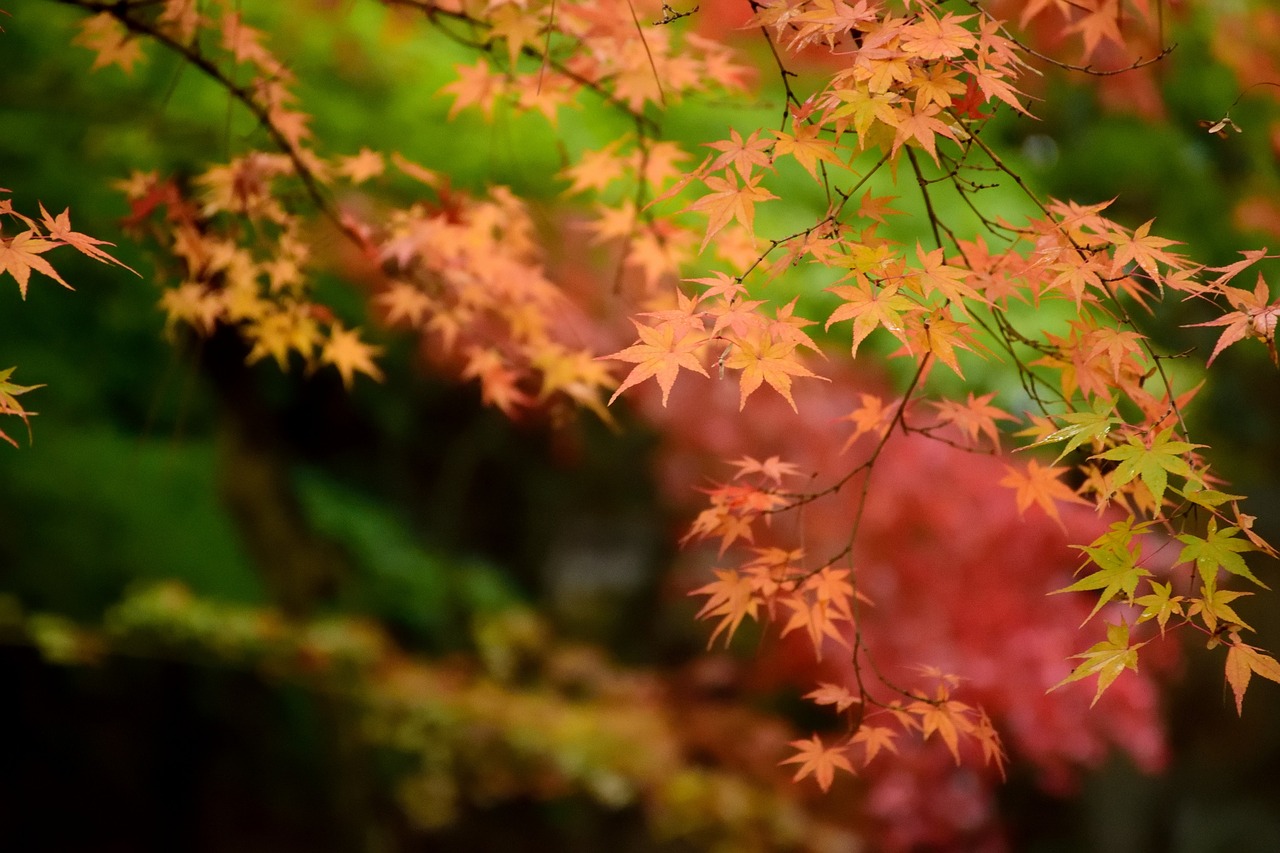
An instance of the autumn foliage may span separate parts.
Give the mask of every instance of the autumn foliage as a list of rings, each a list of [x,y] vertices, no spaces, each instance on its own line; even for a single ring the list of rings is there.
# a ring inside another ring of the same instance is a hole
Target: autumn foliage
[[[99,69],[132,70],[167,53],[217,86],[259,125],[252,145],[190,177],[141,171],[121,178],[126,234],[157,252],[165,327],[173,337],[234,333],[252,362],[272,361],[282,370],[336,370],[344,385],[383,380],[381,339],[407,334],[433,369],[478,388],[483,401],[516,420],[566,421],[576,410],[612,424],[624,404],[666,434],[662,464],[691,507],[680,573],[713,648],[756,636],[763,667],[831,719],[822,731],[796,736],[783,766],[826,791],[852,775],[868,779],[870,811],[887,824],[925,808],[926,779],[969,765],[984,781],[967,795],[983,814],[1013,752],[1061,784],[1119,740],[1143,767],[1163,761],[1152,677],[1179,654],[1167,636],[1193,638],[1219,656],[1238,711],[1254,675],[1280,683],[1280,667],[1235,608],[1241,598],[1266,587],[1261,562],[1276,555],[1186,423],[1203,378],[1151,337],[1148,319],[1162,304],[1183,303],[1217,336],[1205,368],[1231,346],[1264,346],[1274,362],[1280,302],[1264,277],[1267,249],[1242,248],[1238,262],[1206,267],[1163,236],[1154,220],[1126,222],[1111,205],[1038,195],[989,131],[996,121],[1033,122],[1046,71],[1096,76],[1106,98],[1159,112],[1152,68],[1173,49],[1163,30],[1173,11],[1157,0],[946,4],[920,0],[791,0],[675,6],[647,0],[386,0],[388,27],[433,30],[471,51],[442,90],[449,116],[539,115],[561,138],[556,199],[526,198],[506,186],[459,186],[433,166],[376,146],[333,152],[314,133],[295,72],[241,2],[63,0],[86,13],[73,40]],[[49,259],[62,246],[118,266],[101,241],[73,231],[67,212],[33,218],[4,198],[0,266],[26,294],[34,273],[67,286]],[[775,113],[766,126],[725,125],[694,142],[682,108],[717,99],[768,101]],[[319,275],[341,276],[364,300],[368,319],[359,326],[316,295]],[[940,808],[893,844],[935,843],[950,836]],[[0,412],[28,419],[9,374],[0,372]],[[1227,110],[1206,132],[1238,132]]]

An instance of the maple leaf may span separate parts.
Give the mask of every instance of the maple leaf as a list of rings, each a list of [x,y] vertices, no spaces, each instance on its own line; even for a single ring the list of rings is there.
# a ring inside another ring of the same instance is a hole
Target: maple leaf
[[[918,111],[928,104],[936,104],[944,109],[951,108],[958,96],[966,92],[966,85],[958,79],[961,71],[936,65],[926,71],[922,69],[913,77],[912,82],[916,89],[915,108]]]
[[[655,328],[643,325],[632,320],[642,341],[623,350],[600,358],[619,360],[637,364],[615,391],[609,401],[610,406],[624,390],[651,377],[656,379],[662,391],[662,402],[665,407],[672,386],[681,367],[695,371],[709,378],[696,353],[705,343],[705,336],[690,330],[676,338],[674,326],[666,323]]]
[[[708,599],[696,615],[698,619],[720,617],[720,621],[710,636],[707,646],[709,650],[719,635],[725,632],[725,644],[727,648],[743,619],[748,616],[757,620],[759,601],[752,580],[733,570],[715,569],[716,581],[691,591],[688,595],[707,595]]]
[[[1242,251],[1242,260],[1220,267],[1209,267],[1206,271],[1222,273],[1210,283],[1210,288],[1221,288],[1243,271],[1259,261],[1273,256],[1268,255],[1266,246],[1256,250]]]
[[[798,123],[794,127],[794,135],[778,130],[770,131],[775,135],[774,148],[774,156],[791,155],[816,181],[818,178],[817,168],[820,162],[844,167],[844,163],[835,152],[835,142],[819,136],[821,128],[818,124]]]
[[[1098,675],[1098,687],[1091,708],[1105,691],[1125,669],[1137,671],[1137,652],[1146,642],[1130,645],[1128,624],[1122,622],[1107,626],[1107,639],[1096,644],[1085,652],[1072,656],[1083,660],[1068,677],[1049,688],[1050,692],[1070,683],[1092,675]]]
[[[393,152],[390,158],[392,163],[405,175],[433,188],[440,186],[442,182],[437,174],[408,159],[399,153]]]
[[[330,329],[329,336],[320,353],[320,362],[335,366],[341,374],[344,386],[350,389],[356,372],[364,373],[377,381],[382,381],[383,375],[372,359],[381,352],[381,347],[372,346],[361,341],[357,329],[347,330],[336,322]]]
[[[805,628],[813,645],[816,656],[821,659],[824,638],[830,638],[846,648],[850,646],[849,641],[835,625],[836,620],[854,622],[850,603],[854,593],[847,579],[849,570],[835,570],[828,566],[809,578],[798,593],[782,600],[782,604],[792,610],[791,617],[780,633],[785,636],[794,630]]]
[[[619,206],[601,205],[596,206],[597,218],[586,226],[591,232],[591,242],[601,243],[620,238],[629,239],[634,235],[638,222],[634,202],[627,198]]]
[[[1019,101],[1020,93],[1009,84],[1006,73],[983,62],[968,62],[962,66],[971,76],[970,80],[980,90],[985,101],[989,102],[994,98],[1010,106],[1018,112],[1030,118],[1031,114]],[[966,114],[974,118],[983,118],[982,114],[976,108],[966,90],[966,95],[958,106],[966,110]]]
[[[705,333],[705,312],[698,307],[703,300],[697,296],[690,298],[677,289],[676,294],[676,307],[657,311],[642,312],[639,316],[650,317],[672,327],[674,337],[680,338],[691,333]]]
[[[979,718],[971,733],[972,737],[976,739],[982,748],[984,759],[988,765],[994,764],[1000,773],[1002,780],[1006,779],[1006,771],[1005,767],[1006,755],[998,733],[985,710],[979,709]]]
[[[965,279],[971,274],[969,270],[945,263],[943,249],[937,249],[926,253],[917,240],[916,254],[921,267],[913,273],[918,282],[921,293],[926,296],[936,292],[941,294],[950,302],[963,311],[965,300],[974,299],[984,301],[972,287],[965,283]]]
[[[839,685],[823,682],[819,682],[819,688],[807,694],[803,697],[811,700],[817,705],[835,705],[836,713],[841,713],[853,705],[862,701],[859,697],[852,695],[846,687]]]
[[[712,163],[708,170],[712,172],[718,171],[729,165],[733,166],[744,181],[748,182],[755,167],[770,168],[772,159],[769,150],[775,145],[772,141],[759,138],[760,130],[754,131],[745,141],[736,130],[731,128],[731,139],[705,144],[709,147],[722,152]]]
[[[40,385],[26,386],[18,385],[9,381],[16,367],[0,370],[0,415],[13,415],[19,417],[27,427],[30,440],[30,427],[29,418],[37,413],[25,409],[16,398],[21,395],[44,386]],[[18,446],[17,442],[1,429],[0,438],[14,446]]]
[[[112,65],[117,65],[127,74],[131,74],[133,67],[142,57],[141,42],[137,39],[131,37],[121,22],[110,12],[104,11],[83,21],[73,43],[93,51],[97,54],[91,70],[95,70]]]
[[[620,139],[615,140],[599,150],[587,150],[580,153],[571,165],[564,169],[560,175],[571,180],[571,186],[565,191],[569,196],[589,190],[602,191],[615,181],[625,176],[631,158],[626,155],[618,155],[618,149],[622,143]]]
[[[936,401],[931,404],[937,409],[940,422],[954,425],[976,446],[979,434],[986,436],[994,449],[1000,450],[998,420],[1017,421],[1015,417],[990,404],[995,396],[995,391],[977,398],[969,391],[966,404],[951,400]]]
[[[841,453],[846,452],[863,434],[874,434],[881,439],[887,434],[899,412],[900,402],[886,407],[883,400],[874,394],[859,393],[860,406],[839,419],[854,422],[855,430],[842,447]]]
[[[1065,421],[1066,425],[1050,432],[1026,447],[1035,447],[1058,442],[1067,439],[1068,443],[1055,459],[1055,463],[1087,441],[1098,444],[1109,434],[1112,428],[1123,423],[1121,419],[1103,409],[1098,411],[1081,413],[1073,412],[1055,416],[1058,420]]]
[[[895,214],[901,215],[901,211],[895,209],[889,206],[896,200],[893,196],[872,197],[871,190],[867,190],[860,201],[857,213],[859,217],[869,219],[881,224],[887,223],[887,216]]]
[[[252,342],[251,352],[246,356],[246,363],[254,363],[268,355],[272,356],[282,370],[286,368],[290,351],[298,351],[309,361],[314,348],[320,342],[321,334],[315,319],[301,306],[296,306],[294,310],[278,310],[262,314],[252,319],[244,331],[245,337]],[[196,321],[208,324],[207,330],[212,331],[212,321],[197,314]],[[196,310],[210,310],[197,302]],[[213,294],[206,294],[205,301],[211,301],[208,297]]]
[[[1237,706],[1238,714],[1242,714],[1242,704],[1251,676],[1255,673],[1274,682],[1280,683],[1280,662],[1256,648],[1239,641],[1238,637],[1234,637],[1234,642],[1230,643],[1226,664],[1226,678],[1233,691]]]
[[[1034,502],[1061,526],[1062,522],[1056,504],[1057,500],[1087,505],[1089,504],[1058,478],[1069,468],[1042,466],[1034,459],[1029,461],[1025,472],[1006,464],[1006,475],[998,484],[1016,489],[1016,500],[1020,515]]]
[[[790,389],[793,376],[826,379],[817,376],[800,363],[796,354],[797,345],[793,342],[769,341],[763,344],[748,340],[738,342],[723,363],[726,368],[740,369],[740,410],[744,407],[747,399],[763,382],[767,382],[797,411]]]
[[[472,64],[458,64],[454,69],[458,76],[456,80],[441,87],[440,93],[453,95],[454,99],[446,117],[451,120],[461,111],[472,106],[479,107],[487,119],[492,117],[495,104],[499,96],[506,90],[506,79],[503,75],[493,72],[485,59],[479,58]]]
[[[866,84],[862,83],[848,88],[834,88],[828,98],[828,103],[832,108],[831,119],[851,119],[860,144],[864,144],[874,124],[878,122],[886,126],[896,126],[900,116],[895,105],[900,102],[901,96],[892,92],[873,92]]]
[[[1175,255],[1164,251],[1165,247],[1178,244],[1174,241],[1150,235],[1148,231],[1155,220],[1149,220],[1129,235],[1122,231],[1115,233],[1113,237],[1116,249],[1113,259],[1114,269],[1119,272],[1127,263],[1134,262],[1154,281],[1162,282],[1159,264],[1174,267],[1181,266],[1181,259]]]
[[[743,458],[730,463],[739,469],[733,479],[737,479],[752,474],[760,474],[763,478],[772,480],[776,484],[780,485],[784,476],[795,476],[799,474],[799,469],[793,464],[784,462],[777,456],[772,456],[762,462],[750,456],[744,456]]]
[[[912,330],[913,336],[918,338],[921,351],[934,355],[960,377],[963,378],[955,350],[959,349],[972,350],[969,345],[972,335],[970,328],[949,316],[943,307],[931,312],[924,320],[920,328]],[[908,346],[906,351],[911,352],[913,347]]]
[[[708,289],[699,295],[702,300],[720,298],[728,302],[732,302],[746,296],[747,290],[740,279],[718,271],[713,271],[710,277],[691,279],[685,279],[685,281],[706,285]]]
[[[360,184],[385,172],[385,162],[381,154],[364,146],[356,155],[341,158],[336,169],[337,173],[346,177],[354,184]]]
[[[531,14],[519,5],[512,4],[498,7],[491,14],[488,22],[490,26],[489,38],[491,42],[500,38],[506,41],[507,51],[510,69],[515,69],[518,58],[525,46],[535,44],[543,28],[542,20],[537,16]]]
[[[853,341],[850,354],[855,358],[861,342],[877,327],[883,327],[906,345],[908,342],[904,328],[903,312],[916,311],[920,307],[906,296],[898,293],[899,285],[895,283],[878,288],[865,278],[860,276],[856,285],[837,285],[827,289],[845,301],[828,318],[826,328],[844,319],[853,318]]]
[[[538,399],[544,400],[557,392],[590,409],[608,425],[615,426],[614,421],[600,397],[600,390],[612,388],[615,383],[607,368],[593,357],[592,353],[585,350],[573,350],[550,342],[538,350],[531,360],[533,366],[542,372],[542,384]]]
[[[197,4],[198,0],[165,0],[163,10],[157,20],[160,29],[180,43],[186,44],[192,40],[198,28],[205,20],[200,14]]]
[[[939,735],[951,753],[958,766],[960,762],[959,747],[959,734],[971,732],[974,724],[965,716],[972,710],[967,704],[946,698],[945,688],[939,688],[939,698],[933,701],[916,700],[907,705],[906,710],[919,718],[922,735],[926,740],[935,733]]]
[[[704,179],[704,183],[712,192],[698,199],[684,210],[707,211],[708,225],[700,250],[704,249],[714,235],[732,220],[737,220],[753,236],[754,205],[759,202],[779,197],[757,185],[763,176],[744,179],[740,185],[736,172],[726,172],[724,178],[712,175]]]
[[[482,400],[487,405],[493,405],[510,417],[518,407],[526,407],[533,403],[532,398],[517,386],[522,376],[500,354],[491,348],[472,346],[467,350],[467,362],[461,372],[462,379],[480,379]]]
[[[1163,637],[1168,619],[1173,615],[1183,616],[1183,610],[1181,604],[1183,597],[1172,595],[1172,583],[1161,584],[1153,580],[1148,580],[1149,587],[1152,591],[1147,595],[1136,597],[1133,603],[1144,608],[1139,617],[1139,622],[1156,619]]]
[[[1166,429],[1153,438],[1150,447],[1145,445],[1139,434],[1130,435],[1127,443],[1091,457],[1115,461],[1119,463],[1112,473],[1111,494],[1136,477],[1140,477],[1151,493],[1157,510],[1162,506],[1169,474],[1182,477],[1190,481],[1200,479],[1183,457],[1188,452],[1203,445],[1171,440],[1171,430]]]
[[[14,277],[18,283],[21,294],[25,300],[31,270],[35,270],[56,281],[69,289],[73,289],[41,255],[61,244],[39,238],[35,230],[27,230],[6,241],[0,236],[0,274],[7,272]]]
[[[136,271],[97,247],[102,246],[114,246],[114,244],[74,231],[71,227],[69,217],[69,207],[56,217],[52,217],[41,203],[39,207],[42,215],[42,222],[49,238],[69,245],[86,255],[104,263],[115,264],[139,275]]]
[[[897,732],[888,727],[863,724],[850,740],[850,744],[862,744],[864,748],[863,767],[867,766],[881,750],[897,754],[897,747],[896,742]]]
[[[1123,36],[1120,30],[1121,13],[1118,0],[1107,0],[1077,19],[1063,31],[1067,34],[1080,33],[1084,43],[1084,60],[1088,60],[1103,42],[1109,42],[1116,45],[1123,45]]]
[[[1122,543],[1110,543],[1105,546],[1071,546],[1085,552],[1091,562],[1098,566],[1099,570],[1064,588],[1055,590],[1051,594],[1102,589],[1097,602],[1082,624],[1089,621],[1102,607],[1122,591],[1127,601],[1132,599],[1139,581],[1142,577],[1150,577],[1152,573],[1136,565],[1140,555],[1140,543],[1133,542],[1131,550]]]
[[[939,163],[936,147],[936,136],[941,135],[958,142],[955,129],[935,117],[942,113],[942,108],[935,103],[925,104],[922,109],[902,108],[895,111],[896,127],[891,154],[896,154],[903,144],[912,141],[917,143],[934,159],[935,165]]]
[[[837,747],[827,748],[816,734],[809,739],[793,741],[789,745],[799,750],[798,754],[779,763],[782,764],[801,764],[792,781],[799,781],[812,773],[822,791],[827,791],[833,782],[835,771],[840,769],[853,774],[854,770],[843,748]]]
[[[416,285],[403,281],[393,281],[384,292],[375,297],[386,313],[385,318],[387,323],[392,325],[402,322],[412,327],[417,327],[421,325],[425,316],[436,306],[433,300]]]
[[[1213,587],[1219,569],[1245,578],[1264,588],[1269,588],[1251,573],[1240,553],[1254,551],[1254,546],[1244,539],[1236,538],[1240,528],[1228,527],[1218,530],[1217,518],[1209,518],[1206,536],[1202,538],[1191,534],[1178,534],[1177,539],[1185,544],[1178,558],[1179,562],[1194,562],[1199,573],[1206,586]]]
[[[1280,302],[1268,304],[1269,289],[1260,272],[1254,292],[1231,287],[1223,287],[1222,291],[1236,310],[1214,320],[1190,325],[1185,327],[1203,327],[1226,326],[1219,338],[1207,363],[1209,366],[1225,348],[1247,337],[1257,337],[1268,343],[1275,361],[1275,331],[1277,315],[1280,315]]]
[[[1201,590],[1201,596],[1190,600],[1187,609],[1188,618],[1199,615],[1210,634],[1215,636],[1224,625],[1234,631],[1240,629],[1253,630],[1231,606],[1232,602],[1239,598],[1251,596],[1250,592],[1220,589],[1213,585],[1204,585]]]
[[[901,47],[904,51],[924,59],[954,58],[960,56],[973,47],[977,41],[975,35],[963,26],[963,22],[973,19],[973,15],[958,16],[950,11],[939,19],[927,11],[922,11],[916,23],[903,28]]]
[[[764,331],[775,340],[803,346],[820,355],[824,355],[823,351],[803,329],[815,322],[793,314],[799,297],[795,296],[787,305],[776,308],[774,319],[768,323]]]
[[[714,336],[727,329],[731,331],[736,339],[740,340],[753,338],[761,332],[766,322],[765,318],[755,310],[765,302],[759,300],[744,300],[740,299],[714,306],[707,312],[716,318],[710,334]]]

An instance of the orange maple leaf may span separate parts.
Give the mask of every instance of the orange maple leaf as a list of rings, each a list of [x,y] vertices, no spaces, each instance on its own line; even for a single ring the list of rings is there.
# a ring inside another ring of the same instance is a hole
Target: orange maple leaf
[[[965,715],[972,710],[968,705],[954,700],[947,699],[945,689],[940,688],[938,700],[932,701],[916,700],[907,706],[908,711],[918,716],[923,737],[927,740],[931,736],[936,733],[941,737],[958,766],[960,762],[959,747],[959,735],[973,731],[974,723]]]
[[[780,486],[783,476],[794,476],[800,473],[796,465],[782,461],[777,455],[770,457],[762,462],[752,457],[747,456],[730,463],[740,469],[734,476],[735,480],[751,474],[760,474],[763,478],[771,480]]]
[[[6,241],[0,236],[0,274],[7,272],[17,280],[22,296],[25,300],[31,270],[35,270],[53,279],[69,289],[73,289],[41,255],[60,244],[39,238],[35,230],[27,230]]]
[[[71,246],[84,254],[101,262],[118,265],[138,275],[134,270],[99,248],[98,246],[114,246],[114,244],[74,231],[71,227],[69,217],[69,207],[56,217],[51,216],[41,202],[40,207],[43,223],[50,238]]]
[[[799,750],[798,754],[790,758],[783,760],[780,764],[796,763],[801,765],[792,780],[799,781],[812,773],[819,786],[825,793],[833,783],[835,770],[840,769],[850,773],[854,773],[853,767],[845,753],[844,748],[838,747],[827,748],[818,736],[814,735],[810,739],[793,741],[790,745]]]
[[[859,276],[857,285],[837,285],[827,289],[846,301],[828,317],[826,328],[844,319],[853,318],[853,339],[851,354],[856,358],[858,349],[862,341],[875,329],[882,326],[907,346],[908,340],[904,330],[903,312],[917,310],[919,306],[906,296],[899,294],[899,285],[895,283],[878,288],[864,277]]]
[[[729,165],[733,166],[744,181],[749,180],[755,167],[770,168],[772,159],[768,152],[775,145],[771,140],[759,139],[760,130],[755,131],[745,141],[735,129],[731,129],[731,139],[706,144],[707,146],[722,152],[711,164],[709,171],[718,171]]]
[[[381,154],[364,146],[357,154],[341,158],[337,165],[337,173],[347,178],[354,184],[360,184],[385,172],[385,162]]]
[[[797,345],[793,342],[770,341],[762,345],[752,341],[744,340],[738,343],[724,362],[725,367],[741,370],[740,381],[740,410],[744,407],[747,398],[765,381],[787,400],[794,412],[796,407],[791,392],[792,376],[810,377],[826,380],[814,374],[799,362],[796,352]]]
[[[897,754],[897,747],[895,740],[898,734],[893,729],[883,726],[862,725],[851,739],[850,744],[863,744],[864,750],[863,767],[867,766],[882,749]]]
[[[37,413],[25,409],[16,398],[20,395],[44,386],[43,385],[23,386],[10,382],[9,378],[16,368],[12,367],[0,371],[0,415],[13,415],[19,417],[27,427],[30,438],[30,427],[29,418]],[[0,439],[18,447],[17,441],[0,429]]]
[[[708,599],[696,615],[698,619],[717,617],[721,618],[708,641],[708,650],[713,645],[717,637],[724,631],[726,648],[745,617],[757,618],[760,602],[751,579],[740,574],[734,570],[715,569],[716,581],[691,591],[688,595],[708,595]]]
[[[996,392],[976,397],[969,391],[967,402],[963,403],[951,400],[942,400],[932,403],[938,411],[939,419],[944,423],[952,424],[975,445],[980,434],[986,436],[990,441],[994,449],[999,450],[999,430],[996,420],[1016,421],[1017,418],[990,404]]]
[[[942,113],[942,108],[935,103],[930,103],[919,109],[904,108],[896,110],[896,129],[891,154],[896,154],[903,144],[913,140],[919,144],[934,159],[935,163],[939,162],[936,147],[936,136],[941,135],[958,142],[954,129],[936,117]]]
[[[898,413],[901,402],[886,407],[880,396],[864,393],[859,393],[860,406],[839,419],[854,422],[855,432],[846,440],[841,452],[848,450],[863,434],[873,433],[879,438],[883,438],[891,427]]]
[[[321,363],[331,364],[337,368],[342,377],[343,383],[348,389],[352,386],[355,372],[363,373],[380,382],[383,376],[373,359],[382,349],[361,341],[357,329],[347,330],[336,322],[330,329],[329,339],[325,344],[320,354]]]
[[[706,210],[708,215],[708,226],[700,250],[705,248],[713,236],[732,220],[736,219],[753,236],[754,206],[757,202],[779,198],[772,193],[758,186],[762,176],[745,179],[740,183],[736,172],[726,172],[724,177],[710,175],[703,181],[712,192],[693,202],[686,210],[697,211]]]
[[[642,341],[616,353],[599,358],[619,360],[637,364],[615,391],[609,401],[611,405],[624,390],[652,377],[656,379],[662,391],[662,402],[665,407],[672,386],[681,367],[695,371],[710,378],[695,352],[705,343],[704,336],[692,331],[686,332],[677,338],[674,325],[665,323],[655,327],[646,326],[632,320]]]
[[[853,622],[852,608],[853,588],[847,579],[849,570],[836,570],[828,566],[809,578],[797,594],[783,599],[781,603],[793,611],[790,619],[781,631],[781,636],[803,627],[807,632],[814,647],[815,655],[821,660],[824,638],[830,638],[846,648],[850,647],[849,641],[835,625],[836,621]]]
[[[823,682],[819,682],[819,688],[807,694],[803,697],[811,700],[817,705],[835,705],[837,714],[854,705],[862,701],[859,697],[855,696],[844,686]]]
[[[1122,231],[1114,234],[1116,249],[1113,261],[1117,274],[1129,261],[1137,264],[1153,281],[1160,282],[1161,278],[1159,267],[1161,263],[1173,268],[1179,268],[1184,265],[1183,259],[1173,253],[1164,251],[1167,246],[1178,245],[1176,241],[1148,234],[1154,220],[1149,220],[1129,235]]]
[[[1006,464],[1006,475],[998,484],[1017,489],[1016,497],[1019,514],[1023,513],[1033,503],[1039,505],[1048,516],[1063,525],[1055,501],[1061,501],[1089,505],[1089,502],[1079,496],[1068,486],[1059,479],[1060,474],[1070,469],[1065,467],[1041,466],[1038,461],[1031,459],[1025,472]]]
[[[972,19],[973,15],[958,16],[948,11],[942,18],[936,18],[926,10],[921,10],[918,22],[903,28],[901,47],[904,51],[924,59],[955,58],[973,48],[976,42],[976,35],[961,25],[966,21]]]
[[[1242,714],[1242,704],[1251,676],[1255,673],[1280,684],[1280,662],[1256,648],[1239,641],[1238,635],[1233,635],[1235,642],[1230,643],[1226,665],[1226,678],[1232,689],[1236,702],[1238,714]]]
[[[843,167],[844,163],[835,152],[835,143],[831,140],[819,137],[820,126],[816,124],[796,123],[794,127],[794,135],[777,130],[770,131],[775,135],[774,150],[775,156],[790,155],[816,180],[818,179],[817,168],[819,161]]]
[[[91,70],[95,70],[111,65],[118,65],[126,74],[131,74],[133,67],[143,57],[140,40],[131,36],[122,23],[110,12],[104,11],[83,21],[73,43],[93,51],[97,54]]]
[[[1259,337],[1268,344],[1273,360],[1277,360],[1275,344],[1277,318],[1280,314],[1280,301],[1267,304],[1271,292],[1260,272],[1253,292],[1229,286],[1220,288],[1236,311],[1230,312],[1214,320],[1190,325],[1188,327],[1204,327],[1225,326],[1207,362],[1210,366],[1225,348],[1247,337]]]

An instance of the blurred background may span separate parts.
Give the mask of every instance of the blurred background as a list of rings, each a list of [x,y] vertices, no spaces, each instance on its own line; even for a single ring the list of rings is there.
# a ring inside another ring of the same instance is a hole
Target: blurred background
[[[20,449],[0,445],[0,769],[0,824],[9,850],[472,851],[967,849],[1185,851],[1280,850],[1280,686],[1255,680],[1238,720],[1215,653],[1170,650],[1142,685],[1090,724],[1037,704],[1026,720],[1012,697],[1004,711],[1015,727],[1009,783],[961,773],[934,753],[905,757],[903,772],[844,782],[824,797],[775,769],[788,741],[822,724],[796,695],[798,656],[759,639],[709,654],[687,590],[704,582],[716,555],[677,547],[708,476],[728,477],[713,459],[735,452],[764,458],[789,429],[779,413],[761,407],[748,429],[733,420],[737,392],[617,405],[617,431],[592,416],[511,420],[481,403],[479,391],[426,370],[413,341],[376,329],[385,382],[358,381],[348,394],[335,371],[283,373],[268,361],[246,368],[235,341],[165,334],[156,259],[119,226],[129,210],[115,184],[137,169],[187,177],[260,141],[224,94],[155,48],[131,76],[112,68],[90,75],[91,54],[70,46],[81,12],[35,1],[11,10],[0,38],[0,182],[21,211],[71,209],[75,229],[118,243],[116,255],[142,276],[67,255],[57,265],[74,292],[37,277],[24,301],[14,286],[0,287],[0,368],[17,365],[14,381],[47,385],[23,398],[38,414]],[[1262,4],[1222,13],[1209,3],[1180,5],[1168,21],[1177,50],[1156,67],[1102,82],[1052,73],[1037,83],[1036,122],[998,115],[986,132],[1042,193],[1087,203],[1115,198],[1112,217],[1133,227],[1151,218],[1193,258],[1217,266],[1280,236],[1278,88],[1245,86],[1279,78],[1280,18]],[[611,121],[582,111],[555,131],[537,117],[461,115],[445,130],[449,99],[435,94],[468,52],[371,4],[294,1],[245,10],[295,71],[317,137],[342,154],[370,145],[403,152],[467,189],[497,183],[552,200],[563,149],[580,150]],[[1280,378],[1262,346],[1238,345],[1221,355],[1193,409],[1193,431],[1272,541],[1280,540]],[[948,509],[910,494],[949,476],[979,506],[1002,495],[965,482],[982,471],[920,449],[891,464],[913,518],[945,547]],[[777,108],[765,101],[676,107],[666,129],[695,142],[774,120]],[[1217,332],[1180,326],[1211,318],[1193,305],[1170,304],[1144,323],[1164,348],[1203,363]],[[1056,533],[1030,533],[1026,552],[1003,553],[1007,509],[982,513],[995,532],[970,569],[1044,554]],[[352,323],[369,323],[359,288],[333,276],[315,282],[322,299]],[[1239,607],[1266,649],[1280,649],[1280,608],[1264,593]],[[870,368],[829,388],[832,419],[852,407],[856,391],[890,381]],[[834,452],[846,437],[817,416],[798,439]],[[1244,132],[1219,139],[1199,125],[1227,111]],[[894,565],[894,538],[871,536],[863,556]],[[724,29],[713,3],[698,26]]]

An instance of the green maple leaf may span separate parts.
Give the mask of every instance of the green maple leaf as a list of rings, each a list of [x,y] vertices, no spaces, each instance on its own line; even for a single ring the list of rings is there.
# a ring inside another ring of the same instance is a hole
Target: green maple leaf
[[[1124,422],[1119,417],[1103,412],[1070,412],[1056,417],[1067,424],[1028,446],[1032,447],[1046,445],[1069,439],[1068,443],[1055,460],[1054,464],[1087,441],[1099,441],[1107,435],[1113,427]]]
[[[1150,448],[1146,446],[1139,435],[1130,435],[1127,444],[1116,447],[1093,457],[1119,462],[1113,474],[1113,489],[1117,489],[1139,476],[1151,493],[1157,507],[1161,507],[1170,474],[1192,481],[1199,481],[1199,476],[1182,456],[1195,448],[1204,446],[1171,439],[1172,430],[1164,430],[1153,439]]]
[[[1125,668],[1137,672],[1137,652],[1145,643],[1129,646],[1129,629],[1126,623],[1107,626],[1107,639],[1094,645],[1085,652],[1072,656],[1083,660],[1069,676],[1048,689],[1052,691],[1066,684],[1097,674],[1098,686],[1091,708]]]
[[[1228,527],[1218,531],[1216,519],[1209,519],[1207,537],[1203,538],[1190,534],[1180,534],[1176,538],[1185,544],[1179,556],[1179,562],[1194,562],[1206,587],[1214,588],[1218,568],[1243,577],[1266,589],[1270,588],[1253,575],[1240,553],[1256,550],[1250,542],[1235,536],[1240,532],[1238,527]]]
[[[1139,616],[1140,622],[1155,618],[1163,635],[1169,618],[1173,615],[1183,615],[1181,603],[1183,599],[1181,596],[1172,596],[1172,583],[1163,584],[1153,581],[1149,581],[1149,586],[1152,592],[1147,595],[1135,598],[1134,603],[1145,608]]]
[[[1142,577],[1149,577],[1151,573],[1137,565],[1141,547],[1135,543],[1130,550],[1127,546],[1129,542],[1113,543],[1103,547],[1073,546],[1085,552],[1099,570],[1063,589],[1055,590],[1052,594],[1102,589],[1099,599],[1084,621],[1088,622],[1100,608],[1115,597],[1118,593],[1123,592],[1126,599],[1132,599],[1138,583]]]

